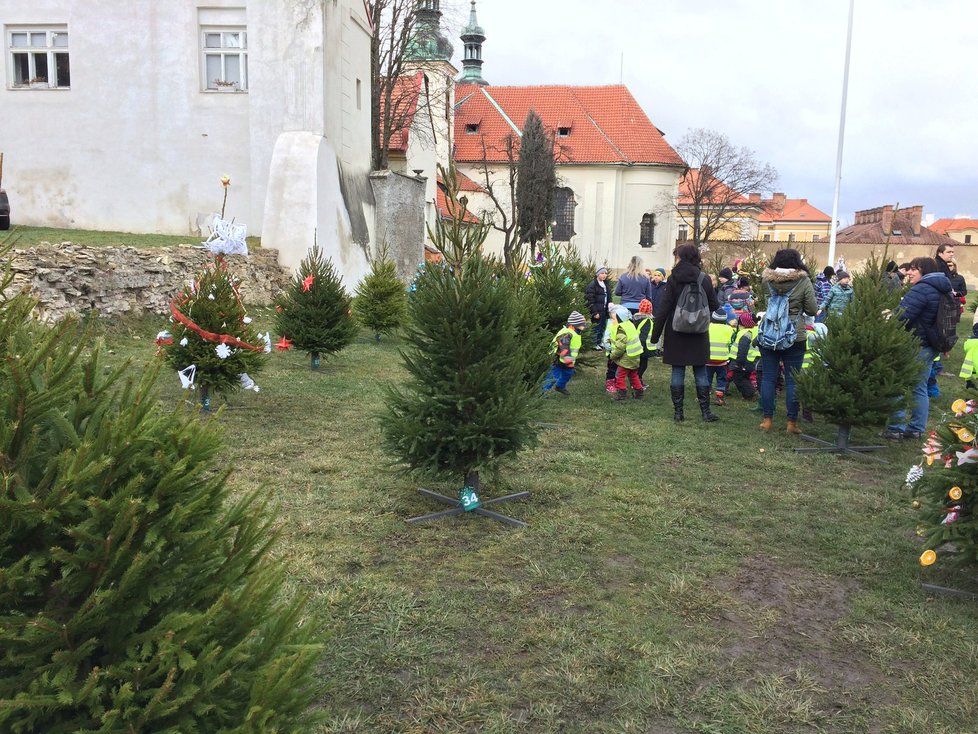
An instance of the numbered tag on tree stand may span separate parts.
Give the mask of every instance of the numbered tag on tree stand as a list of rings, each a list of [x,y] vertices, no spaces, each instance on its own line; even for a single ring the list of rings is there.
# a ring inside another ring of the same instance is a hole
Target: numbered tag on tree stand
[[[459,501],[464,511],[468,512],[477,509],[480,505],[480,499],[473,487],[469,486],[464,486],[459,493]]]

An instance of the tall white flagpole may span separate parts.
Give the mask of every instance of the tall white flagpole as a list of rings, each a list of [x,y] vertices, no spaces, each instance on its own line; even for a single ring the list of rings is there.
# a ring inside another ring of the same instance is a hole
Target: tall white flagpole
[[[843,84],[837,155],[831,228],[827,264],[834,267],[836,246],[836,237],[841,180],[846,111],[853,22],[855,0],[850,0]]]

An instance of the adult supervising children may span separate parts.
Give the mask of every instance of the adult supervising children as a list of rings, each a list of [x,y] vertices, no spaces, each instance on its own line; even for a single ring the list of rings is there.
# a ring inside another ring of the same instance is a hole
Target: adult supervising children
[[[614,294],[620,297],[621,305],[630,311],[637,311],[642,300],[647,299],[654,303],[653,294],[650,279],[643,271],[643,259],[637,256],[632,256],[627,269],[619,278],[615,287]]]

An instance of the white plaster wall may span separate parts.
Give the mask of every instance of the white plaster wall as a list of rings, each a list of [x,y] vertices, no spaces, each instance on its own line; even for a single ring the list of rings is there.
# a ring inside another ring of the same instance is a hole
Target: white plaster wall
[[[557,166],[560,185],[570,187],[574,192],[577,205],[575,212],[575,235],[571,241],[585,259],[589,257],[600,263],[607,262],[611,268],[623,269],[633,255],[639,255],[648,267],[671,267],[676,232],[674,217],[664,203],[676,196],[680,169],[657,166],[586,166],[565,164]],[[650,248],[639,247],[641,216],[647,211],[656,212],[655,245]],[[501,255],[503,235],[494,229],[487,240],[486,250]],[[505,171],[500,168],[491,170],[492,180],[501,182],[496,188],[497,193],[508,203],[508,187],[501,184]],[[465,164],[458,167],[481,185],[485,176],[479,167]],[[494,211],[485,194],[473,197],[475,211]]]
[[[131,0],[127,3],[77,0],[0,0],[0,26],[68,24],[72,88],[65,90],[12,89],[5,34],[0,89],[0,146],[5,152],[4,186],[10,195],[14,223],[99,229],[182,234],[193,231],[198,213],[220,210],[223,192],[219,179],[226,173],[232,179],[226,214],[248,225],[250,234],[261,234],[273,150],[281,132],[302,130],[326,137],[349,174],[369,172],[369,36],[360,0]],[[204,17],[236,18],[248,28],[249,91],[237,93],[202,92],[199,22]],[[361,81],[358,105],[356,81]]]
[[[198,212],[219,210],[223,193],[219,178],[228,173],[232,180],[227,213],[249,223],[254,214],[247,192],[251,172],[247,143],[249,94],[201,92],[198,20],[196,3],[163,3],[147,0],[110,4],[71,0],[0,0],[0,22],[5,26],[20,24],[68,24],[71,88],[46,90],[10,89],[11,72],[4,37],[3,84],[0,88],[0,133],[5,154],[4,185],[12,201],[13,222],[83,228],[188,233]],[[210,0],[209,6],[228,6],[229,2]]]

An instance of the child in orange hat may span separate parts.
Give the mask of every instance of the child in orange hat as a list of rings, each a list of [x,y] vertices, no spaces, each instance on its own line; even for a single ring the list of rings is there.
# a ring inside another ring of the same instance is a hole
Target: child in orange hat
[[[632,321],[634,322],[640,338],[643,349],[640,359],[638,371],[639,378],[643,385],[643,389],[647,389],[648,385],[644,381],[644,374],[648,365],[650,355],[654,350],[654,345],[647,340],[651,333],[653,325],[653,306],[651,301],[647,299],[643,299],[639,304],[638,312],[632,316]]]

